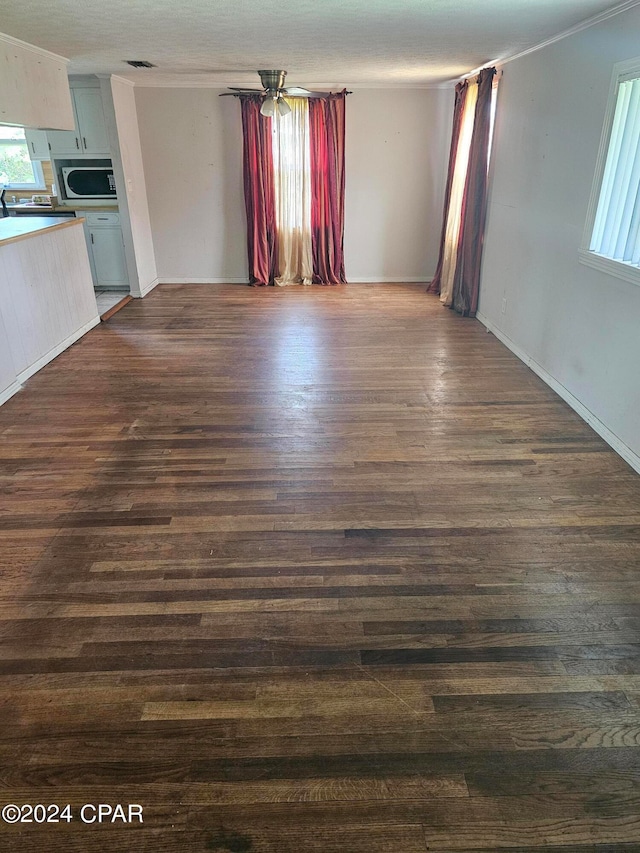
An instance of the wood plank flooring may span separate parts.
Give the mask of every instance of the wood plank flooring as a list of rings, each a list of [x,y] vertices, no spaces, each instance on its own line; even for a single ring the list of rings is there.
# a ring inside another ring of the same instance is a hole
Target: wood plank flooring
[[[188,853],[437,853],[507,850],[571,853],[640,850],[640,478],[550,390],[475,321],[456,317],[418,285],[362,285],[334,288],[253,289],[236,286],[164,286],[125,308],[36,375],[0,412],[0,804],[71,804],[72,821],[0,824],[0,850],[27,853]],[[83,804],[142,804],[144,824],[82,823]]]

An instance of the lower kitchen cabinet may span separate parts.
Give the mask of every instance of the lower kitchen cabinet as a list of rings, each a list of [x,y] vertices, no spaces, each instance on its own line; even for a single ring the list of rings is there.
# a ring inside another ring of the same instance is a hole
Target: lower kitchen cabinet
[[[85,213],[85,226],[94,282],[95,287],[127,289],[129,285],[126,264],[123,240],[118,213]]]
[[[44,217],[25,216],[18,219],[0,219],[0,403],[12,396],[26,380],[97,324],[99,317],[84,236],[79,222],[72,218],[66,220]]]

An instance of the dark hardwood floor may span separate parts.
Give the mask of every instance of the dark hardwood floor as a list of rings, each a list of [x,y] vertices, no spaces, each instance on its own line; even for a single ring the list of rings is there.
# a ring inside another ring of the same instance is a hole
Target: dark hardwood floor
[[[411,853],[510,850],[573,853],[640,850],[640,478],[572,411],[476,321],[456,317],[418,285],[354,286],[336,288],[253,289],[236,286],[162,286],[143,301],[134,301],[31,379],[25,389],[0,409],[0,796],[1,804],[70,804],[71,821],[0,824],[0,850],[24,853],[205,853]],[[82,823],[81,806],[142,804],[144,824]]]

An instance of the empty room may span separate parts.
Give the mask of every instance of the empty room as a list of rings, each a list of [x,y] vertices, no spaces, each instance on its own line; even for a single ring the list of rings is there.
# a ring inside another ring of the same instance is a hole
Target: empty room
[[[607,0],[343,0],[339,3],[134,0],[6,0],[0,22],[0,850],[9,853],[507,853],[604,853],[640,851],[640,2]]]

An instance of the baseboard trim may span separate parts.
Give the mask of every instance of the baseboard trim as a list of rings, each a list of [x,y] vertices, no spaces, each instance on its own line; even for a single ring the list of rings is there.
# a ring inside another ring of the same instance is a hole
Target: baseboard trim
[[[16,378],[17,383],[22,384],[47,364],[76,342],[94,327],[100,324],[100,316],[96,315],[92,320],[85,324],[70,335],[58,345],[50,350],[43,356],[24,370],[19,373]]]
[[[178,285],[189,284],[239,284],[248,285],[248,278],[197,278],[175,277],[171,278],[159,277],[156,283],[161,284],[174,284]]]
[[[17,382],[13,382],[9,387],[0,392],[0,405],[4,404],[7,401],[19,391],[20,391],[22,386]]]
[[[160,284],[174,284],[178,285],[189,284],[239,284],[248,285],[248,278],[170,278],[160,277],[156,282]],[[434,276],[428,277],[420,276],[418,277],[381,277],[373,279],[364,277],[348,278],[348,284],[374,284],[397,283],[405,283],[428,284]]]
[[[619,438],[564,386],[498,328],[485,316],[478,312],[475,317],[499,340],[550,387],[619,455],[637,472],[640,473],[640,457]]]
[[[142,298],[150,292],[160,283],[160,280],[157,276],[155,279],[143,288],[139,288],[139,296],[133,293],[129,294],[134,298]]]
[[[374,279],[362,277],[348,277],[348,284],[379,284],[394,283],[427,284],[432,278],[421,276],[419,277],[379,277]]]

